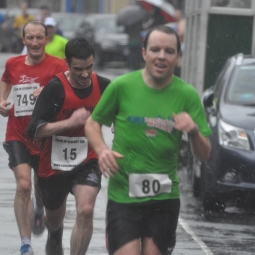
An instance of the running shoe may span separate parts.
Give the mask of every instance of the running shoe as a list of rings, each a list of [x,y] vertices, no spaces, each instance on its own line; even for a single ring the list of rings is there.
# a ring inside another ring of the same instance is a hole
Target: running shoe
[[[33,223],[32,232],[36,235],[41,235],[45,229],[44,216],[44,212],[39,214],[35,212],[34,215],[34,219]]]
[[[24,255],[34,255],[34,254],[30,245],[29,244],[25,244],[21,246],[20,251],[21,253],[19,254]]]
[[[36,207],[36,202],[35,198],[33,198],[34,208],[34,218],[33,222],[32,231],[35,235],[41,235],[45,229],[44,214],[44,209],[40,212],[39,213]]]

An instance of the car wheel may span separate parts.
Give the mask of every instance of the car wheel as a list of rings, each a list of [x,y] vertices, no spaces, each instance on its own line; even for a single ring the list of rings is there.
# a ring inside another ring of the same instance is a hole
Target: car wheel
[[[202,199],[202,205],[205,212],[223,212],[225,208],[225,202],[224,198],[215,192],[209,191],[208,192],[208,188],[206,186],[206,182],[208,177],[206,177],[206,172],[207,170],[206,165],[207,164],[203,163],[201,165],[201,174],[200,191]]]

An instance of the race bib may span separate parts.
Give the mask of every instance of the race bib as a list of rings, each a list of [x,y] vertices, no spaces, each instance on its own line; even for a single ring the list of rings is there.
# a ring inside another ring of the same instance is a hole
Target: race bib
[[[171,193],[172,182],[169,178],[168,174],[129,174],[129,196],[132,197],[140,197],[157,196],[158,194],[165,193]]]
[[[40,87],[39,83],[33,83],[31,84],[13,85],[13,89],[14,109],[14,114],[16,117],[21,116],[29,116],[32,114],[35,104],[36,101],[33,95],[33,92]]]
[[[52,144],[51,163],[51,167],[56,170],[70,171],[71,170],[75,167],[81,163],[87,158],[88,144],[87,138],[83,137],[74,137],[56,136],[54,135],[52,139]]]

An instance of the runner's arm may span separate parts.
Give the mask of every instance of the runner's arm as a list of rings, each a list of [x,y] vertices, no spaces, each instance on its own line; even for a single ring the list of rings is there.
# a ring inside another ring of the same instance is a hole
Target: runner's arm
[[[10,102],[6,101],[10,93],[12,88],[12,84],[10,82],[6,82],[2,80],[1,79],[0,88],[0,114],[5,117],[10,115],[9,114],[10,108],[7,108],[7,106],[11,104]]]
[[[58,113],[60,110],[63,104],[64,98],[64,91],[62,85],[57,81],[59,80],[53,80],[47,84],[41,92],[39,97],[37,98],[35,106],[27,129],[28,137],[33,138],[38,138],[37,135],[37,131],[41,126],[45,125],[50,122],[54,122]]]
[[[95,121],[90,117],[89,118],[86,123],[85,128],[85,132],[86,136],[92,147],[99,156],[100,152],[101,151],[105,149],[108,149],[108,147],[105,142],[103,138],[102,132],[102,128],[101,124]]]
[[[74,129],[81,126],[84,126],[87,120],[90,115],[90,112],[83,107],[78,109],[74,111],[70,117],[70,118],[63,120],[50,123],[45,123],[45,124],[38,127],[35,134],[35,138],[39,138],[52,136],[53,135],[58,134],[67,130]]]
[[[197,131],[198,133],[188,137],[191,145],[191,149],[193,156],[202,162],[207,160],[208,159],[210,155],[211,147],[208,137],[203,136],[199,131]]]
[[[102,128],[101,124],[95,121],[90,117],[89,117],[86,123],[85,128],[85,132],[86,136],[88,139],[88,141],[97,154],[98,155],[99,165],[100,170],[105,177],[113,176],[113,175],[117,173],[119,168],[117,163],[116,160],[118,158],[123,158],[123,155],[115,151],[112,151],[106,144],[103,138],[102,129]]]
[[[41,92],[37,100],[28,128],[28,136],[35,139],[44,137],[48,137],[53,135],[58,134],[69,129],[74,129],[80,126],[85,126],[86,121],[90,114],[91,113],[84,108],[77,109],[69,118],[60,121],[56,121],[58,113],[61,111],[64,102],[65,94],[64,88],[58,78],[50,80],[52,81],[47,84]]]
[[[190,115],[185,112],[182,112],[178,114],[173,114],[173,115],[175,122],[175,128],[179,130],[188,134],[191,145],[192,152],[193,156],[197,158],[200,162],[206,161],[209,157],[210,156],[211,146],[208,138],[203,135],[199,132],[199,128],[190,116]]]

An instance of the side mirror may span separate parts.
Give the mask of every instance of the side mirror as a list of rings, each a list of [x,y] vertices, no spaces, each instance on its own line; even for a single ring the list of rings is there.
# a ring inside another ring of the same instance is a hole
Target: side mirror
[[[209,114],[216,115],[216,113],[213,103],[214,95],[214,91],[211,89],[206,90],[203,94],[202,99],[202,103],[206,112]]]

